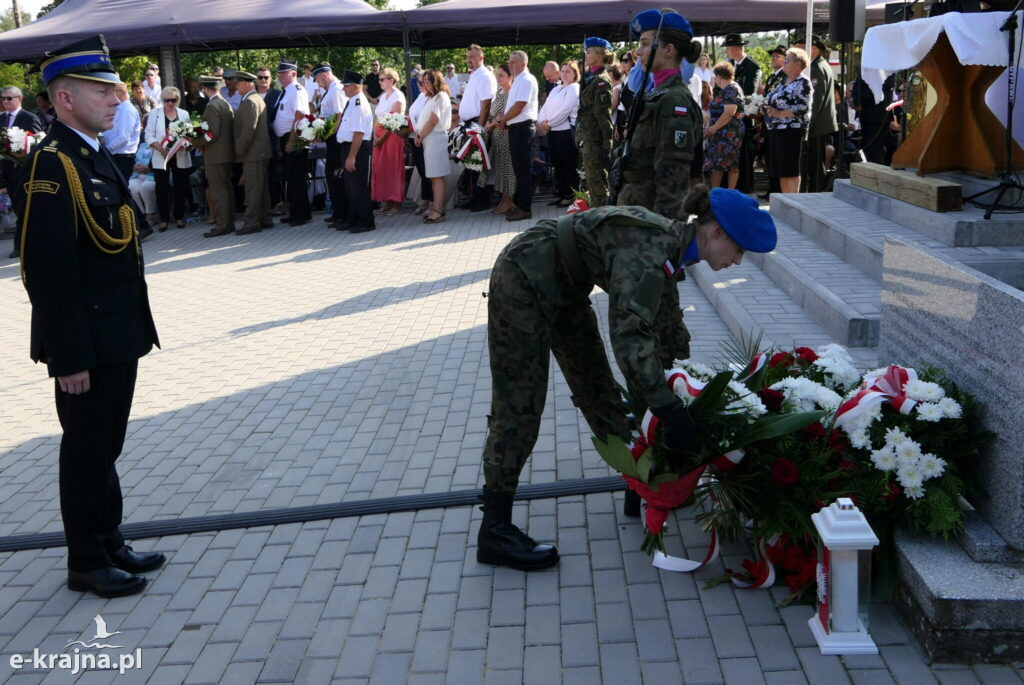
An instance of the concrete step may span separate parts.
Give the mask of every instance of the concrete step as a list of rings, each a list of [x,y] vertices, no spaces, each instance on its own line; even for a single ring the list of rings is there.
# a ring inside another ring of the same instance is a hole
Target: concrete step
[[[762,336],[762,347],[790,348],[798,346],[814,347],[829,343],[842,342],[809,316],[797,302],[778,286],[753,263],[745,260],[741,265],[715,272],[702,262],[688,269],[688,273],[712,305],[735,339],[741,339]],[[848,347],[859,368],[868,369],[877,367],[878,357],[877,347]]]
[[[879,283],[833,254],[822,249],[818,244],[783,221],[776,219],[779,241],[775,251],[767,254],[747,253],[746,258],[758,266],[763,273],[841,344],[848,346],[863,347],[877,347],[881,312],[881,287]]]
[[[1024,245],[1024,214],[996,214],[989,220],[984,219],[985,210],[968,203],[958,212],[936,212],[853,185],[850,180],[836,180],[834,188],[834,196],[858,208],[937,240],[947,246],[956,247],[1014,245]]]
[[[881,282],[884,241],[887,235],[915,242],[935,250],[944,256],[976,269],[1016,288],[1024,288],[1024,246],[995,246],[951,247],[935,239],[842,201],[830,193],[784,194],[775,193],[771,195],[770,210],[774,218],[791,226],[846,262],[856,267],[876,281]]]

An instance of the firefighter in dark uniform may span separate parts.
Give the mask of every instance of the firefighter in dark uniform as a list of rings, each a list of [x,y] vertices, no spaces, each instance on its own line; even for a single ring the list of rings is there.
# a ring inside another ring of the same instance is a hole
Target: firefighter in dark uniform
[[[47,136],[31,150],[20,178],[26,193],[21,239],[22,278],[31,302],[31,359],[44,362],[55,381],[56,409],[63,431],[59,460],[59,488],[61,509],[68,550],[68,588],[111,598],[141,591],[148,580],[139,574],[160,567],[166,559],[162,553],[135,553],[121,535],[122,497],[115,462],[121,452],[131,407],[139,359],[159,343],[148,300],[138,233],[146,227],[144,215],[135,204],[112,156],[99,143],[99,134],[112,128],[118,100],[113,86],[120,83],[102,36],[95,36],[46,54],[39,66],[57,116]]]
[[[683,322],[677,283],[685,266],[704,260],[715,271],[741,262],[744,251],[769,252],[777,244],[773,218],[750,197],[733,190],[714,189],[698,185],[681,201],[681,211],[697,217],[693,222],[663,216],[641,207],[602,207],[543,221],[513,239],[500,254],[492,271],[488,296],[488,341],[492,386],[492,402],[483,457],[483,518],[478,535],[477,562],[531,571],[557,564],[558,552],[551,544],[538,544],[512,523],[512,508],[520,474],[536,442],[548,386],[550,358],[553,354],[572,392],[572,399],[596,436],[604,441],[611,434],[629,440],[628,420],[588,296],[596,285],[608,294],[608,319],[612,351],[629,387],[643,397],[665,426],[668,449],[689,453],[696,449],[700,432],[665,381],[664,371],[677,359],[688,359],[690,335]]]
[[[640,41],[638,52],[639,63],[646,66],[653,46],[654,57],[651,69],[653,89],[644,93],[642,102],[635,105],[643,107],[633,131],[627,131],[628,139],[615,150],[624,183],[618,193],[616,205],[641,205],[670,219],[687,220],[682,204],[690,179],[690,168],[695,148],[702,141],[703,121],[700,107],[681,78],[680,67],[683,58],[695,63],[701,53],[701,43],[693,39],[693,29],[687,20],[677,12],[652,9],[636,14],[630,26],[631,37]]]
[[[838,124],[834,94],[835,83],[834,76],[826,59],[828,52],[827,44],[817,35],[812,34],[809,53],[811,57],[810,72],[812,91],[812,101],[806,146],[805,163],[802,168],[806,171],[801,176],[801,192],[824,192],[827,184],[827,172],[825,161],[827,144],[838,130]],[[807,50],[805,37],[799,37],[794,40],[794,46]]]

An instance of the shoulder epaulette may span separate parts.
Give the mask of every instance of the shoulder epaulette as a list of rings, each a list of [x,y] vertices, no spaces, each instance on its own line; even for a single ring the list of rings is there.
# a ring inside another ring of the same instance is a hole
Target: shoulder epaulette
[[[56,139],[52,139],[44,146],[42,148],[43,151],[52,152],[58,152],[58,142]]]

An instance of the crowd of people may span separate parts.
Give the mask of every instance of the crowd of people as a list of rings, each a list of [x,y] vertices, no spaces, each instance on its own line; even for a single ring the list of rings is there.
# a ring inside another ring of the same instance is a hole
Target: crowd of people
[[[255,233],[281,223],[299,227],[311,221],[313,208],[328,210],[327,225],[356,233],[376,229],[377,220],[402,213],[414,168],[420,184],[413,211],[426,223],[445,222],[450,207],[489,212],[515,222],[531,218],[534,187],[541,182],[551,185],[551,205],[567,207],[583,189],[591,206],[602,206],[617,194],[608,176],[628,131],[629,112],[639,92],[651,104],[665,88],[689,91],[689,100],[678,94],[674,113],[700,114],[697,131],[672,131],[689,171],[673,182],[677,192],[698,181],[752,193],[755,162],[764,165],[771,192],[816,192],[824,190],[840,144],[837,132],[843,126],[845,151],[879,163],[891,156],[899,111],[891,112],[892,82],[880,104],[859,78],[842,97],[826,59],[828,46],[816,35],[772,50],[768,77],[744,49],[747,43],[740,34],[728,34],[723,43],[728,58],[714,65],[707,53],[678,54],[681,84],[655,79],[666,70],[653,69],[647,85],[642,80],[648,65],[633,49],[616,54],[610,42],[596,36],[585,40],[583,61],[546,62],[541,83],[532,75],[527,54],[517,50],[495,64],[486,63],[484,49],[474,43],[466,51],[467,74],[448,63],[443,71],[414,66],[412,83],[403,84],[399,72],[374,59],[368,74],[334,70],[329,63],[299,65],[285,58],[275,70],[259,65],[253,72],[214,67],[208,75],[185,79],[185,91],[162,85],[158,65],[148,64],[143,79],[118,86],[119,106],[114,128],[103,140],[123,171],[136,201],[155,231],[186,227],[189,212],[205,212],[212,227],[204,236]],[[35,114],[22,108],[22,92],[13,86],[4,90],[5,125],[44,133],[55,116],[45,91],[37,94]],[[170,157],[170,124],[194,117],[208,122],[213,140],[196,140]],[[303,117],[338,118],[336,129],[324,141],[305,146],[298,135]],[[469,130],[486,147],[489,164],[466,164],[454,155]],[[15,162],[4,160],[0,170],[8,180],[18,172]],[[625,186],[639,174],[621,159]],[[761,110],[750,112],[750,95],[763,95]],[[398,130],[384,125],[389,116],[405,122]],[[659,142],[645,155],[664,156]],[[241,227],[235,226],[235,212],[245,211]]]

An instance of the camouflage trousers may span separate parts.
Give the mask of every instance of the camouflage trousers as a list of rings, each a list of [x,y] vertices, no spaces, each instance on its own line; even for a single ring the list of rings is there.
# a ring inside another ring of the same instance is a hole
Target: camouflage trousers
[[[653,208],[656,192],[656,182],[653,178],[652,180],[641,182],[625,183],[619,192],[616,204],[619,206],[641,206],[649,209]]]
[[[488,341],[492,382],[492,404],[483,456],[483,466],[487,488],[503,492],[515,492],[521,472],[536,443],[547,391],[550,355],[554,355],[569,385],[574,405],[579,408],[592,431],[600,438],[613,433],[627,439],[629,434],[626,413],[606,355],[592,307],[586,296],[560,308],[553,323],[542,312],[538,295],[530,286],[518,265],[512,261],[499,258],[492,273],[488,301]]]
[[[590,197],[592,207],[601,207],[606,205],[609,192],[609,184],[608,177],[610,165],[610,150],[607,146],[600,143],[593,143],[583,142],[580,153],[581,163]]]

